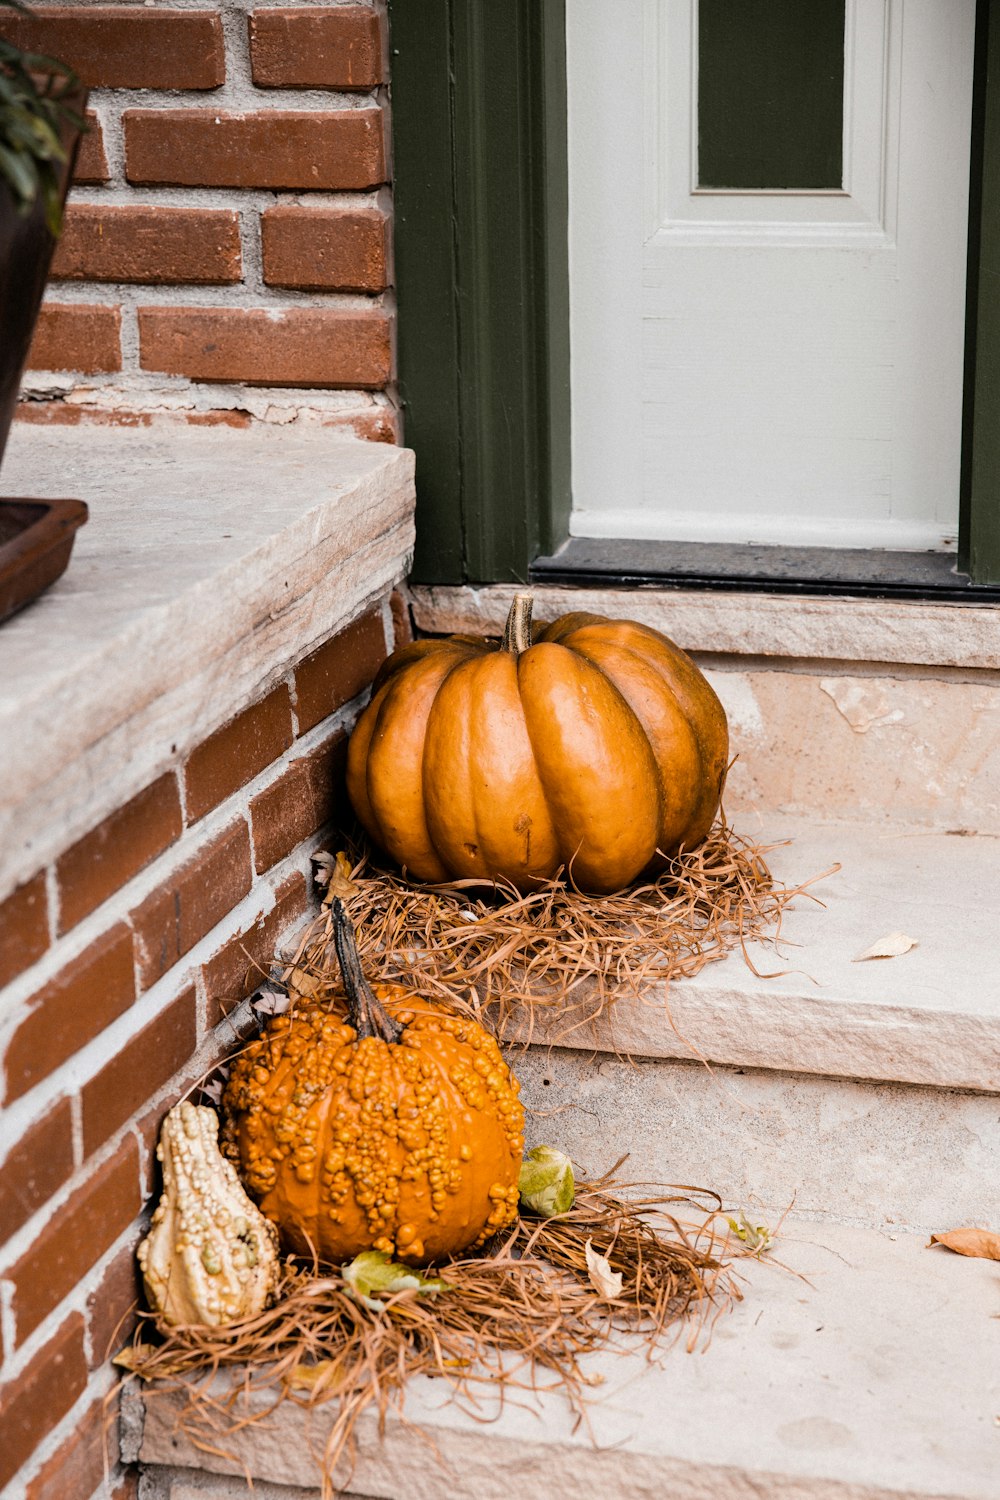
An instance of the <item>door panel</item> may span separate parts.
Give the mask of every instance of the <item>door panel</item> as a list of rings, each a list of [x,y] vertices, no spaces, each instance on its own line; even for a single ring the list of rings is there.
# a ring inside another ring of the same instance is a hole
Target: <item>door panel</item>
[[[974,0],[819,0],[843,35],[842,186],[762,187],[706,188],[699,162],[700,111],[721,109],[733,90],[699,87],[699,4],[689,0],[567,0],[574,505],[570,529],[576,535],[946,549],[954,546],[958,516]],[[760,20],[761,3],[702,0],[718,46],[720,5],[738,54],[761,46],[760,33],[736,35]],[[755,131],[752,100],[741,104],[748,134]],[[829,135],[829,100],[815,129]],[[829,68],[831,41],[815,41]]]

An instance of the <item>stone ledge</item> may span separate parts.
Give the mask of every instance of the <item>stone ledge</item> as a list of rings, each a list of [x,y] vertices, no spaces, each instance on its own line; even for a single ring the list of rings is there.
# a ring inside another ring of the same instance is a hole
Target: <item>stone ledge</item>
[[[407,450],[332,437],[322,430],[248,429],[37,429],[18,424],[12,436],[2,475],[5,494],[84,498],[92,509],[66,574],[51,590],[0,628],[0,732],[5,772],[0,793],[0,898],[265,690],[292,665],[404,577],[413,545],[413,457]]]
[[[606,1020],[567,1032],[557,1021],[535,1023],[533,1042],[635,1056],[706,1060],[733,1066],[1000,1093],[1000,979],[995,958],[997,837],[885,831],[858,823],[813,824],[769,813],[753,835],[763,841],[791,840],[768,857],[775,875],[793,886],[840,863],[842,870],[809,889],[817,901],[799,896],[783,918],[779,952],[758,943],[747,945],[757,976],[737,951],[668,989],[654,985],[640,1000],[619,998]],[[885,934],[899,929],[917,940],[917,946],[900,958],[853,963],[853,958]]]
[[[990,1265],[924,1249],[924,1238],[786,1221],[779,1245],[783,1268],[747,1260],[741,1270],[748,1284],[744,1302],[715,1322],[709,1347],[688,1355],[678,1342],[654,1365],[639,1353],[588,1359],[587,1371],[604,1378],[592,1397],[586,1422],[577,1424],[562,1397],[518,1394],[500,1412],[485,1387],[476,1387],[477,1411],[464,1411],[439,1381],[414,1380],[408,1389],[404,1423],[390,1415],[380,1442],[374,1415],[361,1419],[355,1472],[341,1480],[353,1494],[400,1500],[507,1500],[513,1492],[559,1500],[588,1500],[595,1495],[704,1500],[723,1494],[739,1500],[991,1500],[995,1500],[1000,1356],[995,1275]],[[185,1397],[165,1391],[143,1402],[145,1422],[138,1453],[143,1464],[204,1472],[253,1475],[253,1479],[314,1489],[328,1418],[291,1403],[224,1440],[216,1434],[212,1453],[195,1446],[179,1424]],[[179,1491],[151,1489],[159,1500]],[[142,1481],[154,1485],[156,1467]]]
[[[601,588],[535,585],[531,588],[540,620],[577,610],[636,620],[665,632],[686,650],[701,653],[975,669],[1000,669],[1000,604],[942,604],[846,598],[811,598],[645,587]],[[410,590],[417,628],[430,633],[501,634],[515,587],[506,585],[474,587],[414,586]]]

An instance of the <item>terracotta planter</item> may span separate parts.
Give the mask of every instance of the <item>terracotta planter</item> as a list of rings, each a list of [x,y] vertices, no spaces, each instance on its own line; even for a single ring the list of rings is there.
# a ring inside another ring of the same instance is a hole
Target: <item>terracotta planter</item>
[[[0,463],[2,459],[18,399],[20,386],[56,242],[46,225],[44,204],[40,199],[28,215],[18,215],[13,198],[5,183],[0,183]],[[85,503],[71,499],[41,500],[16,498],[0,500],[0,621],[24,606],[53,582],[67,566],[76,529],[88,519]],[[64,138],[70,152],[60,180],[63,202],[71,179],[80,133],[74,130]],[[85,91],[70,102],[81,115],[87,102]]]

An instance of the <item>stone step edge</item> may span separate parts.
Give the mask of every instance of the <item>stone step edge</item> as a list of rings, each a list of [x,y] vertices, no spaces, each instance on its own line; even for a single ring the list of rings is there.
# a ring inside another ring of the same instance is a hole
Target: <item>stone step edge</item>
[[[402,1417],[390,1411],[380,1436],[377,1415],[365,1413],[358,1427],[355,1471],[336,1478],[354,1495],[392,1500],[507,1500],[513,1490],[554,1500],[587,1500],[594,1495],[703,1500],[722,1494],[742,1500],[989,1500],[994,1500],[1000,1391],[994,1266],[926,1248],[926,1237],[788,1220],[783,1229],[780,1266],[744,1260],[745,1297],[713,1324],[709,1341],[690,1354],[677,1342],[656,1362],[643,1352],[592,1356],[589,1369],[606,1377],[594,1390],[588,1423],[577,1423],[561,1395],[543,1395],[532,1404],[524,1393],[495,1412],[484,1398],[478,1413],[448,1397],[441,1381],[413,1380]],[[185,1394],[172,1388],[146,1400],[134,1382],[123,1407],[126,1455],[151,1468],[145,1482],[150,1485],[158,1467],[250,1476],[259,1481],[312,1488],[329,1418],[290,1403],[204,1449],[184,1429]],[[251,1398],[255,1410],[269,1410],[273,1397],[265,1389]]]
[[[834,995],[811,995],[714,983],[703,977],[696,983],[653,984],[640,996],[620,993],[596,1021],[579,1021],[596,1002],[596,989],[582,989],[570,1019],[551,1014],[550,1006],[539,1006],[530,1020],[523,1007],[514,1010],[505,1039],[512,1045],[587,1050],[639,1058],[666,1058],[891,1083],[913,1084],[1000,1094],[1000,1016],[839,999]]]

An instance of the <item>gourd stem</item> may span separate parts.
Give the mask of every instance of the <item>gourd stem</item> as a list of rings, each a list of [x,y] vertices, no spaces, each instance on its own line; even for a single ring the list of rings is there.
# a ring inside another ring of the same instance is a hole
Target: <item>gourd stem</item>
[[[376,1037],[388,1043],[399,1043],[403,1030],[387,1013],[374,994],[363,974],[353,928],[342,900],[335,896],[331,904],[334,943],[347,997],[348,1019],[358,1038]]]
[[[534,597],[528,593],[519,593],[514,596],[509,612],[502,641],[502,649],[517,657],[531,646],[531,617]]]

